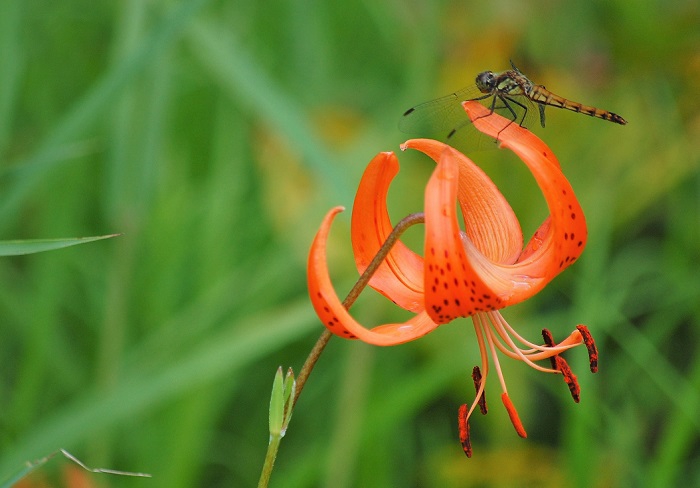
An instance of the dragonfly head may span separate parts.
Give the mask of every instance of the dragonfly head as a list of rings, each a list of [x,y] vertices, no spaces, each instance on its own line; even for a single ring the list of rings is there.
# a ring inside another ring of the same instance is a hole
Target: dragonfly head
[[[496,87],[496,78],[495,74],[491,71],[485,71],[478,74],[476,78],[476,85],[479,90],[483,93],[491,93]]]

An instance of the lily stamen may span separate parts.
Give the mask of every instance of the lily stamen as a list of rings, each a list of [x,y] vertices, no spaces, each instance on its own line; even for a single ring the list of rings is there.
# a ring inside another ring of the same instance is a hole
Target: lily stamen
[[[470,440],[470,430],[468,420],[467,406],[468,405],[464,404],[460,406],[458,413],[458,422],[459,436],[462,447],[464,452],[469,459],[472,455],[472,450]]]
[[[592,373],[596,373],[598,369],[598,352],[593,338],[588,329],[585,325],[578,325],[577,329],[581,335],[588,352],[589,358],[590,370]]]
[[[550,357],[551,363],[553,368],[562,374],[567,385],[575,402],[579,404],[580,398],[580,388],[576,377],[565,359],[558,355]],[[554,340],[550,331],[546,328],[542,330],[542,335],[544,340],[547,345],[554,345]]]
[[[474,383],[476,394],[477,401],[480,408],[481,413],[486,416],[487,413],[487,407],[486,402],[485,389],[482,385],[482,378],[479,366],[475,366],[473,369],[472,376]]]
[[[579,403],[580,399],[580,387],[578,383],[577,379],[575,375],[568,364],[565,359],[560,356],[555,356],[557,368],[562,374],[567,385],[571,393],[573,399],[575,403]]]

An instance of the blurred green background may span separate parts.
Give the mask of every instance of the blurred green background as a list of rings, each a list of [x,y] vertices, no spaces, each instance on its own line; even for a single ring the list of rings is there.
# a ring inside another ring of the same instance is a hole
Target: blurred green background
[[[591,376],[583,348],[567,354],[582,386],[581,404],[574,405],[561,378],[538,373],[521,363],[503,360],[510,394],[531,437],[517,438],[497,397],[498,382],[489,381],[490,414],[472,417],[473,459],[465,459],[457,439],[456,408],[474,397],[469,373],[479,358],[471,322],[461,319],[407,346],[380,348],[333,338],[299,401],[270,483],[274,487],[700,486],[700,358],[698,351],[700,328],[700,5],[696,0],[652,1],[535,2],[220,0],[169,1],[3,0],[0,13],[0,239],[71,237],[120,232],[122,237],[55,252],[0,259],[0,480],[62,446],[90,465],[153,473],[152,480],[91,475],[98,487],[256,486],[266,448],[269,393],[277,365],[299,368],[322,329],[306,296],[305,264],[308,247],[324,213],[334,204],[349,207],[366,162],[379,151],[396,150],[405,137],[396,127],[405,109],[470,84],[479,71],[507,69],[510,58],[531,78],[563,96],[619,113],[630,122],[625,127],[550,108],[547,128],[539,132],[559,158],[585,209],[591,235],[583,258],[534,299],[503,312],[510,324],[535,342],[546,326],[561,340],[578,322],[587,324],[599,343],[600,373]],[[475,156],[509,197],[529,236],[546,213],[542,198],[524,167],[509,153],[492,151]],[[400,154],[402,169],[390,196],[394,219],[422,208],[422,188],[434,164],[418,154]],[[339,295],[354,283],[347,211],[332,228],[329,261]],[[406,316],[370,293],[352,310],[364,323],[377,324]],[[39,478],[54,480],[68,461],[58,457],[39,470]],[[420,228],[407,237],[420,244]]]

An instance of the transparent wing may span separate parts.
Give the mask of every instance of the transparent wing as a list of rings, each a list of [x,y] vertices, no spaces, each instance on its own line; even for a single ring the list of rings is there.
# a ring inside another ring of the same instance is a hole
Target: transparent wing
[[[433,138],[448,143],[457,149],[465,153],[496,148],[495,140],[479,132],[473,125],[461,105],[464,100],[477,100],[489,109],[493,108],[495,112],[528,128],[539,125],[540,119],[540,108],[528,98],[522,95],[505,95],[501,96],[497,94],[485,96],[474,84],[449,95],[420,104],[406,111],[399,122],[399,129],[403,132],[416,137]]]
[[[399,128],[402,132],[413,135],[426,137],[431,136],[443,141],[447,139],[453,129],[470,123],[470,120],[461,106],[462,101],[474,99],[484,95],[474,84],[456,92],[415,106],[405,112],[399,123]]]

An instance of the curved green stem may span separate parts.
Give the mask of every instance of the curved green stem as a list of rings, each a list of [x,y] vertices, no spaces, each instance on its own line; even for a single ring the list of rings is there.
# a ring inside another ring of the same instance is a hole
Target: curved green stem
[[[404,218],[396,225],[364,272],[350,291],[343,302],[343,306],[348,309],[352,306],[397,241],[402,234],[410,227],[417,224],[424,223],[424,213],[415,213]],[[324,329],[310,352],[297,377],[295,394],[291,405],[293,409],[315,365],[333,334],[328,329]],[[282,435],[271,436],[259,483],[257,488],[267,488],[281,440]]]

